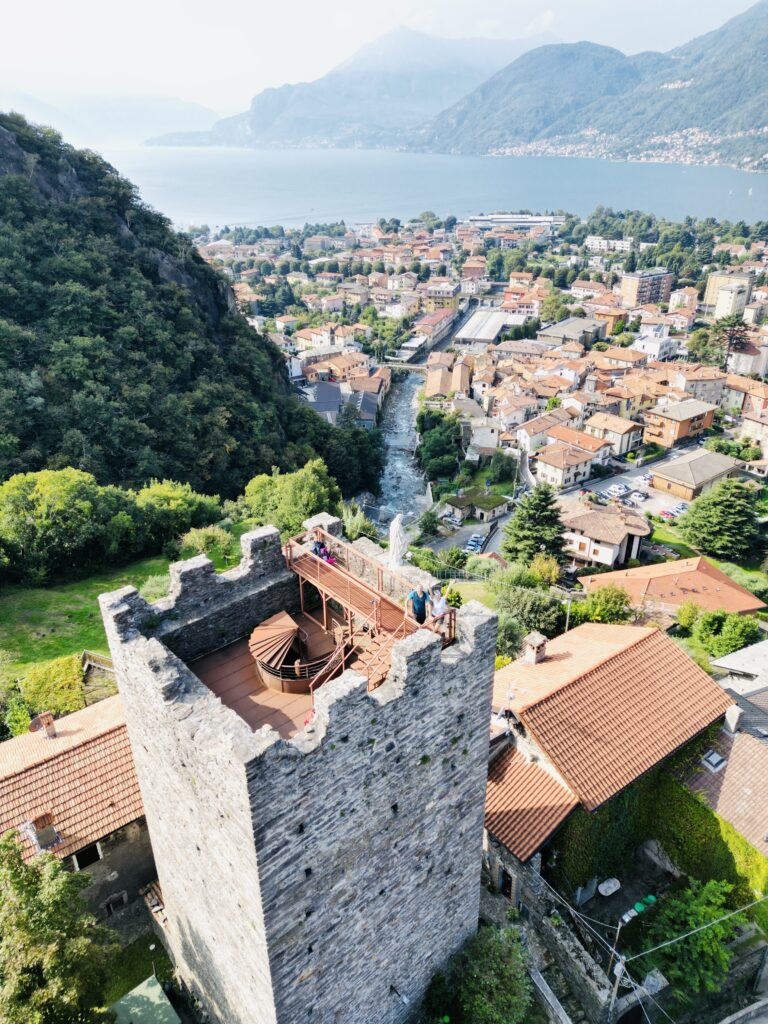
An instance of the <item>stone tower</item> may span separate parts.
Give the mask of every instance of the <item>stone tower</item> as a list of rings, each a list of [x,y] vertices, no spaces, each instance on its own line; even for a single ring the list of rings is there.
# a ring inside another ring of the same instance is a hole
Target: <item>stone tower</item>
[[[218,576],[205,556],[171,566],[171,596],[149,606],[131,586],[101,597],[100,602],[121,693],[168,920],[167,941],[180,976],[216,1024],[398,1024],[411,1018],[430,980],[477,926],[496,620],[486,608],[473,601],[458,612],[456,643],[443,649],[437,635],[422,629],[394,645],[387,680],[369,693],[365,676],[351,670],[317,688],[312,722],[286,738],[273,724],[254,730],[195,674],[189,665],[246,637],[256,625],[280,611],[297,612],[297,577],[286,567],[276,529],[264,528],[243,536],[241,566]]]

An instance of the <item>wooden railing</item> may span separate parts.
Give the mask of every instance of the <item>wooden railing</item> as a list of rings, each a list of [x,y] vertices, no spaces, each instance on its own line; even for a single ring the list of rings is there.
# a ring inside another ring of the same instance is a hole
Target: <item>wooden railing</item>
[[[81,658],[82,667],[85,670],[90,667],[95,667],[110,672],[114,672],[114,665],[112,659],[108,656],[89,650],[83,650]]]
[[[313,542],[317,540],[324,544],[333,558],[337,566],[343,569],[378,594],[387,595],[394,599],[404,600],[413,588],[413,582],[377,560],[363,553],[352,545],[319,528],[314,528],[290,539],[285,545],[286,555],[290,566],[290,557],[291,549],[297,546],[305,553],[310,553]]]
[[[371,633],[376,624],[378,616],[378,602],[370,616],[347,634],[347,629],[342,629],[341,637],[330,657],[310,682],[310,692],[314,692],[315,687],[329,678],[331,673],[339,666],[343,667],[347,656],[353,652],[362,639],[365,632]]]

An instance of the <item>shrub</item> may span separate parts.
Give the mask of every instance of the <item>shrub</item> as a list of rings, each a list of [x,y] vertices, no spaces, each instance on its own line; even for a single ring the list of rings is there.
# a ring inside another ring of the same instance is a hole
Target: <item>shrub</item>
[[[158,574],[149,576],[139,588],[139,594],[145,600],[152,603],[168,595],[170,584],[170,579],[168,575]]]
[[[635,461],[637,458],[637,454],[633,451],[631,451],[626,454],[627,461]]]
[[[7,728],[12,736],[17,736],[22,735],[27,732],[31,719],[29,708],[23,698],[19,695],[14,695],[8,701],[5,710],[4,720]]]
[[[464,568],[467,560],[466,553],[454,545],[443,552],[440,560],[445,565],[452,568]]]
[[[514,587],[500,592],[497,599],[499,610],[507,613],[518,622],[525,632],[538,631],[551,638],[562,631],[565,616],[561,603],[557,598],[540,590]]]
[[[529,568],[529,572],[538,585],[547,587],[557,584],[560,577],[560,566],[557,559],[540,551],[535,556],[531,562]]]
[[[449,606],[455,609],[460,609],[463,603],[463,598],[460,592],[454,589],[449,589],[449,590],[446,596],[446,601]]]
[[[221,504],[218,496],[207,496],[195,492],[190,485],[167,480],[153,480],[150,484],[139,491],[136,496],[137,507],[145,514],[149,535],[157,547],[169,538],[181,535],[193,527],[205,526],[217,520],[221,513]]]
[[[37,712],[49,711],[55,715],[59,715],[82,709],[85,705],[84,675],[80,657],[74,654],[61,657],[33,666],[27,670],[20,682],[21,695],[29,708]]]
[[[475,555],[469,555],[465,565],[466,570],[473,575],[488,578],[496,571],[497,565],[493,560]]]
[[[210,555],[214,550],[218,549],[224,553],[229,552],[234,539],[230,533],[218,526],[208,526],[189,530],[180,539],[181,557],[190,557],[197,554],[205,554]]]
[[[505,655],[501,655],[497,654],[495,658],[495,670],[497,671],[504,667],[512,662],[512,658]]]
[[[677,621],[681,631],[686,635],[690,635],[701,612],[700,606],[693,600],[689,600],[682,603],[678,608],[677,617]]]

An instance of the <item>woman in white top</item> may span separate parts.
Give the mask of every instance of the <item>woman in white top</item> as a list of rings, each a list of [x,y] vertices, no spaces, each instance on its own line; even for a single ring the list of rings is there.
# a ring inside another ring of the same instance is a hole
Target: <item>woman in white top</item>
[[[437,586],[433,588],[430,598],[430,627],[436,631],[441,631],[442,626],[448,609],[446,597],[442,595],[441,589]]]

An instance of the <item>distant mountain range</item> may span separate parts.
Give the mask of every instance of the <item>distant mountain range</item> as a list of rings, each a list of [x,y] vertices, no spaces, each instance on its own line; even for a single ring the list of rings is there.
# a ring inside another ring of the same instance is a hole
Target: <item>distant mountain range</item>
[[[667,53],[643,53],[629,58],[615,49],[588,43],[551,45],[523,55],[438,116],[409,134],[408,146],[433,151],[468,153],[566,153],[640,159],[685,159],[698,162],[733,163],[766,168],[768,149],[768,0],[763,0],[720,28]]]
[[[401,27],[385,34],[315,81],[265,89],[254,97],[248,112],[218,121],[208,133],[179,132],[150,140],[155,144],[263,146],[267,145],[312,146],[370,146],[398,144],[403,130],[421,124],[461,98],[502,67],[526,51],[556,38],[548,34],[518,40],[448,39]]]
[[[209,129],[219,117],[214,110],[173,97],[81,95],[50,100],[17,91],[6,91],[0,88],[0,111],[13,111],[23,114],[28,120],[52,126],[67,137],[69,142],[82,146],[94,146],[108,142],[139,143],[154,135],[176,129],[192,131]]]
[[[264,90],[254,97],[249,112],[221,120],[204,132],[177,131],[152,140],[156,143],[182,145],[393,147],[431,152],[576,155],[628,159],[732,164],[753,169],[768,169],[768,0],[762,0],[718,29],[666,53],[646,52],[629,57],[615,49],[586,42],[565,45],[544,37],[509,41],[444,39],[401,28],[379,38],[317,81]]]

